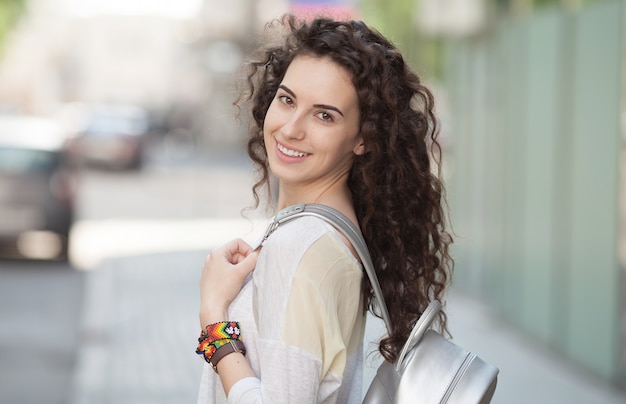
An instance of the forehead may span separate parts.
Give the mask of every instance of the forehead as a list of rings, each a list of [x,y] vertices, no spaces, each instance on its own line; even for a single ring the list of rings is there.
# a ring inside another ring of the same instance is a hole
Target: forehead
[[[350,73],[344,68],[327,57],[321,57],[306,55],[299,55],[292,61],[287,70],[282,83],[295,92],[297,97],[325,98],[318,101],[327,103],[333,100],[348,102],[356,102],[357,98],[356,91]]]

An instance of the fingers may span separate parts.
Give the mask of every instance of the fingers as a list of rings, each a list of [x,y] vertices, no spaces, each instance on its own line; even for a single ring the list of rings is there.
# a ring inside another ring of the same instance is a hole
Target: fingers
[[[241,289],[247,277],[255,267],[259,253],[242,240],[236,239],[212,251],[205,260],[200,281],[201,315],[204,320],[222,315]]]
[[[234,269],[239,272],[244,279],[248,274],[254,270],[258,256],[258,251],[251,250],[248,255],[235,265]]]
[[[222,254],[231,264],[238,264],[244,260],[254,251],[251,246],[244,241],[240,239],[234,239],[219,249],[214,251],[213,253],[217,252]]]

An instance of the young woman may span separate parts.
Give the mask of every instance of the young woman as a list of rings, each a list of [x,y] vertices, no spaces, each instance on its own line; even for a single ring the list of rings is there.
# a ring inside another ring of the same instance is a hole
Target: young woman
[[[432,155],[439,155],[432,94],[406,64],[398,50],[380,34],[358,21],[336,21],[320,18],[306,23],[289,16],[278,22],[286,31],[279,45],[266,46],[258,60],[250,64],[249,81],[253,123],[247,150],[262,176],[252,191],[259,206],[259,189],[270,184],[270,172],[277,180],[277,211],[297,203],[315,203],[329,205],[346,215],[361,229],[370,251],[393,323],[393,332],[380,341],[379,351],[389,362],[395,360],[411,329],[431,299],[442,300],[453,264],[447,249],[452,240],[445,228],[443,187],[433,168]],[[280,226],[258,250],[237,239],[213,251],[206,260],[200,282],[201,294],[200,319],[202,330],[197,351],[206,359],[198,403],[319,403],[360,403],[362,399],[362,365],[365,312],[368,308],[377,314],[372,291],[352,246],[330,226],[316,217],[305,217]],[[440,316],[441,327],[445,328],[445,315]]]

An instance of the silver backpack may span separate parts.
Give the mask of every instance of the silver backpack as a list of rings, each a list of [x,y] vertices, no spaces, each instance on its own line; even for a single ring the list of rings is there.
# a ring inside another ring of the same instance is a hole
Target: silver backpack
[[[441,306],[437,300],[431,302],[415,325],[396,362],[392,363],[385,361],[380,365],[363,401],[364,404],[409,403],[438,404],[488,404],[495,392],[499,370],[472,353],[457,345],[430,328]],[[317,204],[297,204],[284,209],[277,213],[272,224],[267,229],[264,239],[281,224],[303,216],[315,216],[324,220],[335,227],[339,231],[352,243],[361,260],[371,284],[387,330],[391,330],[391,321],[366,244],[360,232],[348,218],[333,208]]]

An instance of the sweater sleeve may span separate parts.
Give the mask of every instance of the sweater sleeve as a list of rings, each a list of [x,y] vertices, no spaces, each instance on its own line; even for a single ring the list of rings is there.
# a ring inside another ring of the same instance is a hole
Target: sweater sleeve
[[[249,377],[240,380],[232,387],[228,398],[229,402],[236,403],[262,403],[260,394],[261,388],[260,379],[253,377]]]

